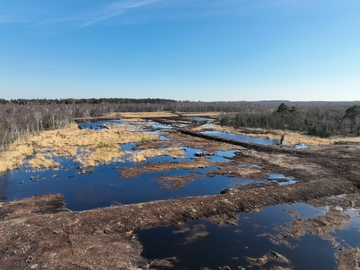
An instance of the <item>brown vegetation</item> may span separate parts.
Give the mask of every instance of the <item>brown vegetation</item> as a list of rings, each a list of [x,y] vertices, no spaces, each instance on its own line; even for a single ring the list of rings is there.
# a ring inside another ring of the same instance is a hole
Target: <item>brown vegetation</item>
[[[57,166],[52,160],[52,156],[60,156],[75,157],[78,162],[85,166],[94,166],[100,163],[107,163],[111,161],[117,160],[124,156],[130,154],[121,150],[120,145],[132,142],[145,142],[159,139],[157,135],[146,134],[140,131],[132,130],[124,126],[112,126],[111,128],[97,131],[86,129],[79,129],[76,124],[72,124],[65,128],[57,130],[45,131],[37,135],[33,135],[17,141],[10,146],[9,150],[5,151],[0,154],[0,172],[2,172],[13,169],[24,164],[25,157],[30,156],[36,153],[29,162],[29,165],[34,168],[47,168]],[[142,151],[134,153],[132,159],[135,161],[143,160],[144,157],[163,155],[167,155],[176,156],[181,155],[181,150],[174,148],[173,149],[158,151]],[[81,148],[80,154],[77,152]],[[51,151],[51,155],[47,154]]]

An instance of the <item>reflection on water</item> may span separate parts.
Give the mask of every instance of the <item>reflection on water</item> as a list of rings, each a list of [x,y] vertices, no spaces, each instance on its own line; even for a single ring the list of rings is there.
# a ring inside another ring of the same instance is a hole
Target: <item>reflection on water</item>
[[[279,184],[279,185],[292,184],[296,183],[297,182],[294,178],[290,177],[287,177],[282,174],[269,174],[268,178],[271,180],[273,180]]]
[[[201,166],[190,169],[178,169],[173,166],[169,171],[141,172],[132,178],[122,177],[120,172],[125,168],[140,168],[147,163],[160,163],[193,162],[199,157],[195,156],[203,150],[186,147],[182,147],[185,153],[183,158],[175,158],[167,156],[148,158],[145,162],[135,163],[127,160],[125,155],[121,161],[104,164],[94,167],[84,168],[72,158],[54,157],[54,161],[60,164],[59,168],[43,170],[32,170],[27,164],[16,170],[0,175],[0,200],[10,200],[44,194],[53,193],[62,193],[66,203],[66,207],[72,210],[82,210],[110,206],[115,202],[122,204],[128,204],[181,197],[217,194],[225,188],[232,188],[251,183],[260,183],[265,181],[276,182],[280,184],[290,184],[293,179],[280,175],[275,176],[269,175],[268,179],[244,179],[219,175],[208,177],[207,173],[215,171],[216,167]],[[227,163],[235,154],[236,150],[231,151],[218,151],[200,158],[205,158],[212,162],[222,162]],[[106,128],[111,125],[122,125],[128,123],[121,120],[111,120],[113,121],[83,123],[79,124],[79,128],[87,128],[95,130]],[[160,128],[155,133],[159,134],[161,130],[170,128],[170,126],[161,126],[151,120],[140,125],[150,124]],[[129,143],[120,146],[123,151],[133,151],[136,143]],[[243,165],[243,167],[262,169],[257,164]],[[171,186],[175,180],[181,181],[176,185]],[[160,140],[168,140],[165,136],[161,135]],[[176,180],[168,178],[173,175]]]
[[[148,120],[143,126],[144,128],[149,127],[153,128],[151,129],[160,130],[168,130],[174,128],[170,125],[167,125],[158,123],[151,120]]]
[[[136,232],[138,238],[144,246],[142,255],[151,260],[177,257],[172,261],[173,269],[199,269],[207,267],[207,269],[220,269],[226,265],[231,269],[251,268],[256,269],[272,269],[272,267],[281,267],[293,269],[335,269],[336,263],[334,254],[338,252],[339,247],[333,247],[331,241],[320,238],[319,235],[305,234],[298,239],[285,238],[279,234],[279,228],[290,226],[294,218],[288,212],[296,211],[305,223],[309,220],[314,219],[313,226],[320,226],[314,218],[318,216],[325,215],[326,208],[315,208],[305,204],[294,204],[265,207],[261,213],[239,213],[236,225],[216,225],[212,219],[191,221],[177,226],[160,227]],[[360,238],[356,236],[360,228],[360,224],[353,221],[360,219],[357,215],[353,215],[350,224],[358,224],[347,229],[337,230],[331,234],[336,235],[338,241],[349,247],[358,247],[360,243]],[[274,259],[273,252],[277,255],[280,259]]]
[[[131,178],[121,177],[120,172],[122,168],[140,167],[147,163],[172,163],[180,161],[171,157],[163,156],[161,157],[148,158],[146,162],[138,163],[127,161],[104,164],[94,167],[84,168],[79,166],[72,158],[56,157],[55,161],[60,163],[60,168],[41,170],[34,170],[25,165],[19,169],[5,174],[0,175],[0,197],[7,200],[51,193],[63,193],[67,208],[73,210],[82,210],[110,206],[115,201],[123,204],[127,204],[190,196],[211,195],[218,194],[223,188],[235,188],[242,185],[267,181],[276,181],[280,184],[289,182],[285,176],[279,175],[262,180],[242,179],[220,175],[208,178],[207,173],[216,170],[216,167],[190,169],[186,170],[173,168],[169,171],[146,172],[140,173]],[[162,183],[157,180],[169,176],[176,176],[182,178],[191,178],[177,189],[165,189]],[[206,158],[213,162],[226,161],[234,155],[234,151],[218,151],[213,155]],[[181,162],[192,162],[196,159],[194,155],[199,149],[186,148],[186,153]],[[131,143],[120,146],[123,150],[131,151],[135,144]],[[248,166],[244,164],[243,167],[257,167],[253,164]]]
[[[204,117],[188,116],[183,118],[194,121],[209,121],[214,120],[213,118],[205,117]]]
[[[111,120],[107,121],[90,122],[80,123],[78,124],[79,128],[97,130],[99,130],[108,128],[109,126],[116,125],[122,125],[126,123],[125,121],[121,120]]]
[[[240,141],[253,143],[257,144],[268,145],[275,145],[279,142],[277,140],[273,140],[264,138],[259,138],[242,135],[230,133],[215,131],[206,131],[201,133],[208,135],[226,138]]]
[[[72,159],[58,158],[57,161],[61,164],[60,168],[43,170],[32,170],[25,166],[10,173],[0,175],[1,197],[8,200],[12,200],[16,198],[21,198],[50,193],[62,193],[65,199],[66,207],[72,210],[82,210],[109,206],[115,201],[124,204],[128,204],[180,197],[218,194],[219,191],[227,187],[235,188],[239,185],[261,182],[262,180],[241,179],[218,175],[214,177],[206,177],[207,173],[217,168],[199,168],[195,170],[172,169],[168,172],[149,172],[140,174],[132,178],[125,178],[120,176],[119,170],[124,167],[131,168],[137,164],[127,161],[120,163],[114,163],[85,169],[78,166]],[[166,190],[162,184],[156,181],[159,178],[169,176],[177,176],[184,177],[194,173],[193,181],[187,181],[182,187],[175,190]],[[151,158],[147,162],[177,162],[172,157],[157,157]],[[130,149],[132,145],[125,145],[125,148]]]
[[[6,201],[8,198],[8,193],[9,187],[12,183],[10,175],[11,173],[8,172],[0,176],[1,177],[0,184],[0,201]]]
[[[136,145],[135,143],[130,143],[128,144],[123,144],[121,145],[121,149],[124,151],[132,151],[133,149]]]

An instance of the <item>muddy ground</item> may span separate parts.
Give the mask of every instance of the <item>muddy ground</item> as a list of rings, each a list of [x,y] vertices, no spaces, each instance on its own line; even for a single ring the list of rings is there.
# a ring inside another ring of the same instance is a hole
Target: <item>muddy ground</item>
[[[172,141],[156,142],[139,145],[139,149],[169,147],[175,144],[200,149],[209,154],[215,151],[237,150],[236,155],[225,162],[216,162],[217,170],[212,173],[231,176],[257,178],[269,172],[275,172],[294,177],[299,182],[295,184],[282,186],[272,183],[246,185],[236,190],[230,190],[220,195],[192,197],[120,206],[77,212],[65,210],[62,194],[40,196],[8,202],[0,202],[0,256],[2,269],[151,269],[171,265],[171,259],[160,261],[148,261],[141,256],[142,247],[132,232],[162,225],[181,224],[192,219],[209,218],[218,222],[231,223],[235,213],[257,211],[266,206],[297,202],[306,202],[315,206],[330,206],[330,211],[313,219],[303,219],[295,212],[288,213],[293,217],[293,221],[284,228],[279,229],[279,235],[266,235],[270,239],[284,243],[285,238],[296,238],[310,232],[326,238],[331,230],[345,226],[350,217],[342,214],[336,207],[341,206],[344,210],[352,208],[360,210],[360,145],[347,143],[323,146],[307,149],[286,149],[279,146],[262,146],[248,143],[244,144],[198,135],[191,131],[174,130],[165,135]],[[200,157],[193,162],[155,163],[150,166],[146,164],[119,172],[123,177],[131,176],[148,171],[167,171],[174,167],[178,168],[191,169],[214,166],[207,159]],[[359,250],[341,250],[338,255],[338,269],[359,269]],[[187,177],[171,177],[159,179],[164,184],[164,188],[177,188],[189,181],[193,181],[197,176],[191,174]],[[269,253],[260,258],[249,258],[250,263],[264,263],[268,260],[287,260],[281,254]],[[245,167],[240,170],[238,165],[256,164],[263,169]],[[346,193],[347,197],[330,197]]]

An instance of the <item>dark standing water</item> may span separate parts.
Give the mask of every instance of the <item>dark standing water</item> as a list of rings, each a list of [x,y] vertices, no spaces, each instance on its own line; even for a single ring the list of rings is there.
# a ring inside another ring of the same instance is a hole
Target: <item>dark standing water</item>
[[[7,201],[31,196],[52,193],[63,193],[67,208],[76,211],[121,204],[128,204],[180,197],[218,194],[220,190],[230,187],[234,188],[238,185],[242,185],[255,182],[270,181],[277,181],[269,175],[268,179],[258,180],[231,178],[225,176],[207,177],[206,174],[217,168],[201,168],[193,170],[174,169],[168,172],[160,172],[142,173],[133,178],[125,178],[120,176],[121,169],[135,166],[140,166],[145,163],[135,163],[129,161],[104,165],[99,165],[93,168],[87,168],[86,172],[80,173],[83,169],[72,159],[59,158],[55,160],[61,164],[60,168],[43,170],[34,170],[25,165],[17,170],[0,175],[0,198]],[[196,174],[192,181],[187,181],[183,187],[175,190],[164,190],[164,185],[156,181],[159,177],[174,176],[187,176],[191,174]],[[208,158],[214,161],[225,161],[234,154],[232,150],[228,152],[219,152],[214,156]],[[174,159],[170,157],[149,158],[146,162],[179,162],[179,159]],[[186,148],[186,156],[180,161],[194,161],[193,154],[199,149]],[[123,150],[131,150],[134,144],[122,145]],[[278,184],[290,183],[282,175]]]
[[[160,227],[136,232],[139,240],[144,245],[143,256],[149,259],[161,259],[176,256],[173,269],[200,269],[204,267],[215,269],[228,265],[232,270],[242,266],[248,270],[249,262],[245,257],[259,258],[269,252],[274,251],[286,257],[291,263],[281,263],[269,260],[263,267],[255,267],[251,269],[269,269],[275,266],[288,267],[292,269],[335,269],[336,265],[335,253],[340,249],[332,247],[331,241],[324,240],[317,235],[304,234],[299,240],[280,237],[278,228],[283,224],[291,222],[293,218],[284,210],[297,210],[301,218],[313,218],[317,215],[325,215],[326,208],[314,208],[305,204],[296,204],[292,205],[282,205],[267,207],[260,213],[240,213],[237,225],[217,225],[206,220],[196,220],[177,226]],[[336,240],[341,243],[344,239],[353,248],[360,246],[360,237],[354,237],[354,233],[360,229],[360,218],[353,213],[349,229],[341,230],[335,230]],[[276,240],[283,240],[284,242],[275,243]]]
[[[268,179],[261,179],[257,180],[233,178],[220,175],[208,178],[205,174],[217,168],[201,168],[194,170],[173,169],[169,172],[160,172],[142,173],[132,178],[121,177],[120,173],[123,168],[128,168],[145,164],[146,163],[122,162],[116,162],[87,169],[84,174],[83,168],[72,159],[66,158],[55,158],[56,162],[60,163],[60,167],[55,169],[39,170],[34,170],[25,165],[18,169],[0,175],[0,199],[9,201],[15,199],[50,193],[63,193],[67,208],[77,211],[122,204],[127,204],[182,197],[218,194],[220,190],[250,183],[267,181],[272,182],[276,181],[280,184],[290,184],[296,182],[291,178],[281,175],[277,177],[269,174]],[[174,190],[165,188],[164,184],[155,181],[168,175],[185,177],[191,174],[195,175],[191,181],[187,181],[181,188]],[[148,158],[146,162],[191,162],[195,159],[194,154],[201,150],[184,147],[185,154],[183,159],[174,159],[170,157],[160,157]],[[113,121],[81,123],[79,127],[88,129],[99,130],[111,125],[122,125],[127,122],[120,120],[111,120]],[[214,155],[206,157],[213,162],[226,162],[235,155],[235,151],[217,151]],[[149,125],[158,130],[168,129],[172,126],[162,125],[152,121],[142,122],[141,126]],[[135,147],[134,143],[119,146],[125,151],[131,151]],[[160,140],[167,140],[166,136],[160,135]],[[154,132],[159,135],[159,130]],[[252,164],[248,167],[257,166]]]
[[[136,163],[128,161],[122,162],[116,162],[91,168],[87,168],[85,172],[83,168],[71,158],[60,158],[54,160],[60,164],[60,168],[43,170],[34,170],[25,165],[18,169],[0,175],[0,199],[9,201],[15,199],[50,193],[63,193],[67,208],[77,211],[122,204],[127,204],[182,197],[218,194],[223,188],[235,188],[239,185],[263,181],[274,182],[281,184],[290,184],[296,182],[291,178],[280,175],[269,175],[267,179],[254,180],[223,176],[207,177],[207,173],[218,168],[200,168],[193,170],[173,169],[169,172],[155,172],[141,173],[132,178],[121,177],[121,170],[125,168],[140,167],[146,163]],[[164,156],[160,157],[148,158],[146,162],[194,162],[194,154],[201,150],[184,147],[185,154],[182,160]],[[156,180],[170,175],[175,176],[186,177],[193,174],[192,181],[186,181],[182,187],[175,190],[165,188],[165,184]],[[84,123],[78,125],[83,128],[99,130],[111,125],[124,125],[126,121],[116,120],[111,121]],[[213,162],[226,162],[235,155],[235,151],[217,151],[214,155],[206,157]],[[160,130],[172,127],[160,125],[152,121],[142,122],[142,125],[151,125]],[[125,151],[132,151],[136,144],[130,143],[119,146]],[[257,164],[247,165],[243,163],[242,167],[253,167]],[[161,135],[160,140],[168,140],[165,136]],[[158,134],[162,134],[157,131],[152,131]]]
[[[205,117],[187,116],[189,117],[183,117],[186,119],[194,121],[207,121],[214,120],[213,118]]]
[[[100,130],[106,128],[107,126],[116,125],[122,125],[126,123],[125,121],[121,120],[111,120],[107,121],[91,122],[89,122],[79,123],[79,128],[89,129],[96,130]]]
[[[201,133],[208,135],[220,137],[230,139],[246,142],[265,145],[276,145],[278,142],[278,140],[274,140],[263,138],[259,138],[242,135],[230,133],[215,131],[206,131]]]

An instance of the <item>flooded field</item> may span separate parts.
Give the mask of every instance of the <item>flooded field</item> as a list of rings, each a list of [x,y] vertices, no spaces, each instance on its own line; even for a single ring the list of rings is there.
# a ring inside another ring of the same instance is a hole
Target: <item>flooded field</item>
[[[17,169],[0,175],[0,198],[4,200],[10,200],[51,193],[59,193],[63,194],[67,209],[75,211],[86,210],[95,208],[170,199],[181,197],[219,194],[221,190],[228,188],[236,188],[240,185],[244,185],[252,183],[268,183],[291,184],[297,182],[291,177],[286,177],[281,174],[271,174],[265,173],[262,178],[257,179],[243,178],[216,172],[219,166],[227,166],[258,171],[262,168],[254,164],[230,164],[230,160],[235,156],[237,150],[223,151],[215,151],[210,154],[199,149],[182,146],[184,153],[181,157],[176,158],[167,156],[150,157],[141,162],[133,162],[125,155],[116,162],[110,162],[89,167],[82,166],[75,158],[61,157],[54,157],[54,161],[59,165],[55,168],[43,169],[32,169],[27,162],[32,158],[27,159],[24,166]],[[160,132],[173,127],[159,124],[153,121],[147,121],[141,124],[137,123],[137,128],[143,128],[147,134],[149,127],[153,130],[150,134],[156,134],[162,142],[170,140]],[[79,123],[79,128],[97,131],[119,125],[124,125],[126,121],[117,121]],[[135,142],[118,146],[125,152],[137,153]],[[201,164],[182,169],[181,163],[196,163],[197,160],[202,160]],[[141,169],[149,164],[154,164],[159,169],[149,171]],[[137,167],[139,172],[129,177],[126,172]]]
[[[114,261],[119,260],[115,265],[131,269],[343,269],[346,261],[355,262],[359,256],[360,238],[359,200],[358,191],[360,180],[358,168],[359,150],[356,145],[310,147],[303,143],[286,148],[277,147],[277,140],[223,132],[217,130],[195,133],[190,129],[204,124],[208,130],[215,126],[212,116],[177,116],[173,119],[169,116],[163,119],[151,118],[80,122],[68,130],[59,131],[26,141],[26,153],[20,163],[9,162],[8,169],[0,174],[0,214],[1,226],[14,229],[2,232],[0,246],[6,266],[16,263],[20,268],[36,269],[44,266],[47,256],[43,260],[39,256],[43,243],[50,241],[48,237],[56,235],[56,250],[69,241],[78,244],[88,256],[105,256],[100,252],[96,255],[83,246],[93,237],[97,249],[103,245],[102,239],[122,238],[121,242],[134,249],[124,256],[104,262],[103,268],[112,268]],[[25,253],[16,252],[19,247],[34,242]],[[52,266],[67,267],[67,261],[52,261]],[[20,237],[18,230],[29,230],[28,238]],[[42,227],[44,231],[34,240],[31,235]],[[79,262],[78,266],[91,267],[73,254]],[[17,223],[18,213],[25,213],[21,223]],[[28,263],[25,257],[39,258]],[[71,235],[81,235],[81,241]],[[245,142],[248,148],[236,142]],[[17,239],[9,248],[12,239]],[[222,142],[219,137],[229,139]],[[71,133],[78,134],[73,139]]]

